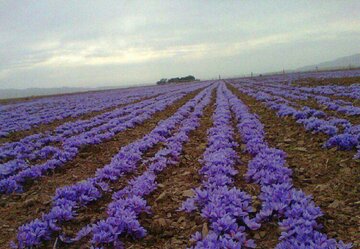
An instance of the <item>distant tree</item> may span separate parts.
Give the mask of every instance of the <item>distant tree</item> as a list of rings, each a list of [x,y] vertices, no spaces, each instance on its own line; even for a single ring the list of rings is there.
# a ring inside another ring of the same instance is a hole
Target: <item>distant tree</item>
[[[163,78],[157,82],[158,85],[162,85],[167,83],[167,79],[165,78]]]
[[[164,78],[158,81],[157,84],[160,85],[171,83],[188,82],[196,81],[196,78],[194,76],[190,75],[183,77],[170,78],[169,80],[168,80]]]
[[[175,83],[180,81],[180,78],[178,77],[174,78],[172,78],[168,80],[168,83]]]
[[[195,79],[195,77],[191,75],[185,77],[183,77],[179,80],[187,82],[190,81],[194,81]]]

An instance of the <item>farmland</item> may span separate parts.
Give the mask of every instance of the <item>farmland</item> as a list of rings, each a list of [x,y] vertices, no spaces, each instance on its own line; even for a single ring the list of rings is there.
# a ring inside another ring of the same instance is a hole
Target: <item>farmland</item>
[[[24,101],[8,101],[0,105],[0,248],[253,248],[360,248],[360,72],[356,70],[340,71],[264,76],[145,87],[37,98]]]

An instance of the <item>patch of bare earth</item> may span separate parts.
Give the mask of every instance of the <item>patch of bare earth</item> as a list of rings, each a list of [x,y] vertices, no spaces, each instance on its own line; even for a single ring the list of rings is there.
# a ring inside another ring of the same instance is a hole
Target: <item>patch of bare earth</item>
[[[359,161],[353,160],[354,151],[338,151],[334,149],[329,150],[322,148],[322,144],[326,141],[327,136],[317,134],[315,135],[307,132],[290,117],[284,118],[279,118],[276,113],[255,99],[241,93],[232,87],[230,87],[237,96],[250,108],[251,112],[258,114],[261,122],[265,125],[266,138],[270,145],[285,151],[288,155],[287,161],[288,165],[293,171],[293,182],[295,187],[313,196],[316,204],[320,207],[324,214],[320,221],[324,226],[323,231],[331,237],[345,241],[354,243],[354,248],[359,248],[360,244],[360,202],[359,198],[360,194],[360,169]]]
[[[48,175],[43,177],[36,181],[30,183],[25,187],[27,191],[20,194],[4,195],[0,197],[0,226],[0,248],[7,248],[8,242],[14,238],[16,234],[16,230],[19,226],[36,218],[41,217],[42,213],[49,211],[52,197],[55,193],[56,188],[72,184],[92,176],[95,174],[96,169],[102,167],[110,162],[112,157],[124,146],[142,137],[153,129],[158,122],[174,114],[178,108],[194,97],[201,90],[197,90],[187,95],[162,111],[154,114],[151,119],[135,127],[118,134],[110,140],[97,145],[92,145],[82,148],[76,158]]]

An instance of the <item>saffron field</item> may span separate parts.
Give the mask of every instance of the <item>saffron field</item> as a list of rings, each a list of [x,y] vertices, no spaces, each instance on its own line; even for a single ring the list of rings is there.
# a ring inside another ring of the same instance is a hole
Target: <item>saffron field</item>
[[[301,73],[207,81],[159,86],[142,87],[37,98],[18,101],[4,101],[0,106],[0,248],[235,248],[250,248],[305,249],[360,248],[360,70]]]

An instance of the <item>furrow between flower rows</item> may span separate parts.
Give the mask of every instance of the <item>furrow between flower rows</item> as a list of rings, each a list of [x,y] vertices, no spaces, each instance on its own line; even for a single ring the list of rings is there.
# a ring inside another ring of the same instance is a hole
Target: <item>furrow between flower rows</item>
[[[274,95],[285,97],[294,100],[307,100],[311,98],[315,100],[319,105],[325,106],[328,110],[336,112],[343,114],[347,116],[360,116],[360,107],[354,106],[352,102],[336,99],[334,100],[328,97],[322,95],[302,92],[298,87],[289,86],[280,84],[269,83],[265,84],[260,84],[256,83],[252,86],[254,86],[258,89]]]
[[[252,90],[248,88],[244,88],[236,84],[234,86],[243,93],[248,95],[264,103],[269,108],[277,112],[278,116],[282,117],[289,116],[295,119],[297,123],[302,124],[307,131],[311,131],[313,133],[322,133],[326,134],[330,137],[323,146],[326,148],[336,147],[342,150],[349,150],[358,149],[358,154],[353,158],[359,158],[360,154],[360,125],[353,125],[347,120],[327,116],[324,112],[307,107],[299,109],[294,108],[295,105],[291,102],[278,96],[273,96],[261,91]]]

